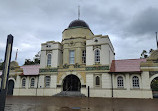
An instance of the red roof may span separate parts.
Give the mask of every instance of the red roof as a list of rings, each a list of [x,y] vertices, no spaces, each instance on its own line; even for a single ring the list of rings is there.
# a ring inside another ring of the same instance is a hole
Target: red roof
[[[127,59],[125,60],[113,60],[111,65],[110,72],[140,72],[141,71],[140,68],[140,63],[142,62],[146,62],[146,59]]]
[[[23,75],[38,75],[39,73],[39,71],[40,65],[26,65],[19,67],[23,69]]]

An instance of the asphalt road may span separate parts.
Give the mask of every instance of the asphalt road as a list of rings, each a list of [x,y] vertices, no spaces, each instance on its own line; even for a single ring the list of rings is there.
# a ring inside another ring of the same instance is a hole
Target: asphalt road
[[[103,98],[99,98],[75,97],[22,97],[8,96],[6,102],[6,104],[5,111],[158,111],[158,99],[121,99]]]

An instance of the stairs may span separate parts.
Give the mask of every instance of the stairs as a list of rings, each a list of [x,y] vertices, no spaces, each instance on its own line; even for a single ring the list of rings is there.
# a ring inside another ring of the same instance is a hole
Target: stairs
[[[74,97],[85,97],[85,95],[78,91],[63,91],[59,93],[58,93],[52,96],[61,96]]]

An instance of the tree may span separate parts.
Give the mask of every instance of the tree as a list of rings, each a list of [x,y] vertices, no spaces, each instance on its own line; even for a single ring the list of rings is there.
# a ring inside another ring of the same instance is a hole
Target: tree
[[[0,70],[3,70],[3,66],[4,62],[0,63]]]
[[[40,51],[35,55],[34,60],[35,65],[36,64],[40,64],[40,58],[41,52]]]
[[[34,63],[36,64],[40,64],[40,59],[36,59],[38,58],[34,59]]]
[[[152,49],[150,49],[149,51],[150,55],[154,50]]]
[[[32,59],[25,59],[25,61],[24,65],[33,65],[34,63],[35,62],[30,60]]]
[[[144,50],[142,51],[140,59],[141,58],[146,58],[155,50],[151,49],[150,49],[148,53],[146,50]]]
[[[2,59],[0,59],[0,70],[3,70],[3,65],[4,63]]]
[[[25,61],[24,65],[31,65],[40,64],[40,50],[35,56],[33,59],[33,61],[30,59],[25,59]]]
[[[143,51],[141,54],[141,58],[147,58],[148,57],[147,52],[148,51],[144,50]]]

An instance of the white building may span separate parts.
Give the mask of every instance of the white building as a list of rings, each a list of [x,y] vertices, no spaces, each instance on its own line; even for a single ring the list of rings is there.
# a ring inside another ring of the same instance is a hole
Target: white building
[[[20,96],[50,96],[63,94],[62,91],[65,94],[69,92],[79,92],[87,97],[88,93],[88,85],[90,89],[90,97],[105,97],[128,98],[153,98],[152,91],[150,85],[154,78],[158,77],[158,50],[153,51],[149,58],[145,59],[118,60],[115,60],[115,55],[113,46],[108,35],[94,35],[87,24],[87,23],[82,20],[75,20],[70,23],[67,29],[62,32],[62,42],[49,41],[41,44],[41,60],[40,65],[33,65],[23,66],[19,67],[18,65],[12,69],[9,80],[11,81],[8,83],[13,85],[10,85],[8,90],[12,95],[12,88],[13,90],[13,95]]]

